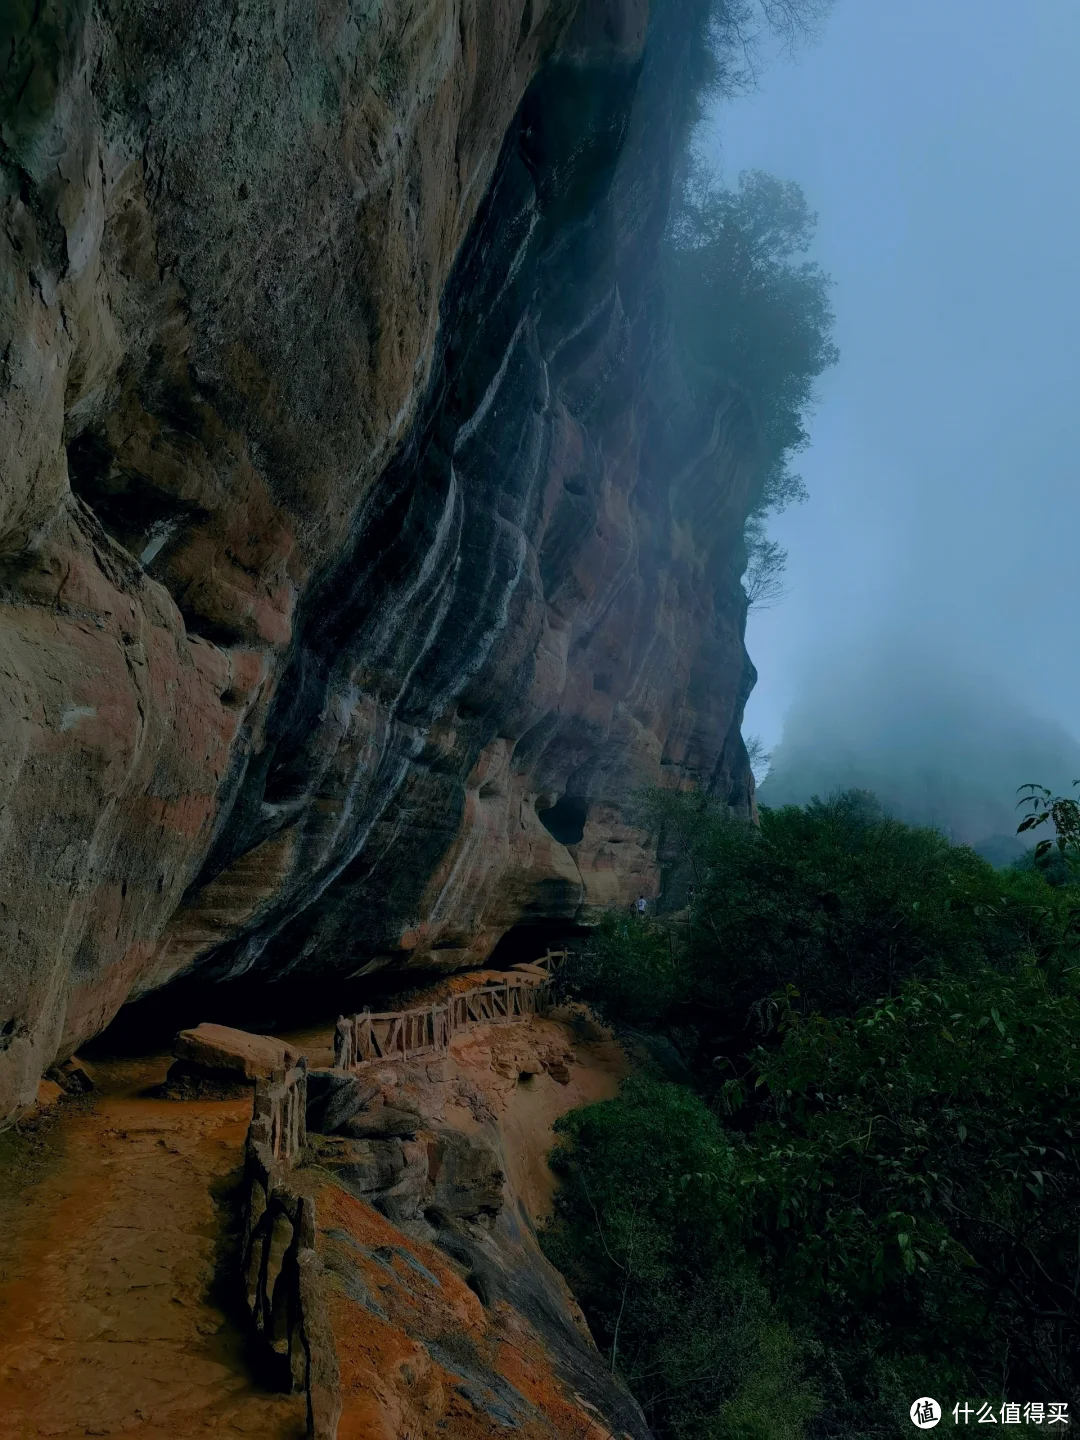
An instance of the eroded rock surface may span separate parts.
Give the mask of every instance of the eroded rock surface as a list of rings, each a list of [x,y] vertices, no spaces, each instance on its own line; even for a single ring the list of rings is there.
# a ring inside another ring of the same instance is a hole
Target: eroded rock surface
[[[549,1209],[554,1179],[546,1163],[554,1119],[572,1106],[612,1096],[628,1063],[610,1035],[585,1041],[566,1015],[514,1027],[484,1027],[455,1039],[446,1058],[363,1070],[365,1078],[378,1085],[383,1108],[414,1116],[410,1138],[358,1139],[310,1136],[305,1166],[293,1176],[303,1189],[316,1185],[317,1243],[324,1265],[343,1395],[339,1437],[492,1437],[511,1429],[527,1440],[579,1440],[582,1435],[648,1440],[650,1433],[633,1399],[611,1376],[565,1283],[542,1255],[535,1233]],[[566,1072],[561,1084],[550,1073],[555,1066]]]
[[[582,917],[655,884],[650,846],[622,807],[642,781],[705,784],[745,807],[752,786],[737,726],[753,672],[745,656],[737,539],[756,477],[754,420],[735,394],[694,410],[672,363],[657,253],[685,100],[685,58],[701,0],[667,0],[650,18],[645,0],[286,1],[273,11],[138,1],[54,0],[17,9],[0,64],[0,1117],[32,1102],[40,1073],[106,1024],[125,1000],[185,975],[257,977],[422,964],[450,969],[480,961],[512,924]]]

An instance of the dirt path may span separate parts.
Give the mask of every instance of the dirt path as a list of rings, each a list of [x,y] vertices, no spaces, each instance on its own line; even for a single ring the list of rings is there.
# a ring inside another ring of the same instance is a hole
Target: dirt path
[[[99,1091],[91,1100],[65,1104],[35,1161],[31,1183],[18,1191],[18,1176],[7,1175],[0,1222],[0,1438],[122,1436],[135,1440],[180,1440],[209,1434],[254,1436],[261,1440],[296,1440],[304,1434],[302,1400],[260,1390],[244,1365],[240,1332],[214,1300],[215,1259],[227,1236],[228,1210],[219,1202],[240,1162],[251,1101],[177,1102],[148,1097],[144,1092],[165,1075],[168,1057],[155,1061],[118,1061],[98,1066]]]
[[[137,1440],[188,1440],[192,1437],[248,1435],[260,1440],[300,1440],[305,1433],[304,1399],[265,1391],[245,1365],[241,1332],[214,1292],[233,1212],[226,1199],[241,1162],[252,1099],[178,1101],[152,1093],[169,1068],[170,1056],[97,1062],[98,1090],[90,1097],[61,1103],[58,1113],[25,1139],[0,1136],[0,1440],[121,1435]],[[448,1109],[443,1121],[465,1131],[483,1128],[472,1107],[497,1124],[512,1201],[538,1219],[549,1207],[554,1179],[546,1163],[551,1124],[565,1109],[613,1094],[626,1067],[620,1047],[598,1035],[583,1043],[572,1026],[547,1017],[524,1026],[482,1027],[458,1038],[434,1081],[427,1067],[388,1065],[384,1078],[404,1083],[413,1071]],[[316,1064],[332,1064],[333,1026],[323,1025],[287,1035]],[[371,1315],[353,1312],[338,1340],[343,1356],[373,1330]],[[345,1434],[352,1398],[363,1407],[388,1384],[381,1371],[346,1399]],[[538,1048],[563,1061],[556,1082],[537,1062]],[[540,1409],[561,1414],[557,1384]]]

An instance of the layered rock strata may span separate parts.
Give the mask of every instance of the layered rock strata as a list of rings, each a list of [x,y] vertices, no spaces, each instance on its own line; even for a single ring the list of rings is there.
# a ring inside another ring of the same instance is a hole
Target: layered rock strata
[[[354,974],[393,964],[454,968],[479,962],[514,924],[580,920],[655,883],[653,854],[626,801],[643,782],[701,783],[745,807],[752,784],[737,727],[753,672],[744,654],[738,535],[756,478],[754,418],[736,394],[692,406],[672,359],[658,257],[700,0],[525,0],[386,1],[286,0],[269,16],[240,7],[58,0],[17,10],[0,62],[0,707],[0,1116],[32,1101],[40,1072],[104,1026],[124,1001],[186,975]]]

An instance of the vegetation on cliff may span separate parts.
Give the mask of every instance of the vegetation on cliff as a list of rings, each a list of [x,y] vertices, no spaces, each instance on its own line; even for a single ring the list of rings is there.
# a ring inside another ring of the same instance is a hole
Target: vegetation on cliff
[[[929,1392],[943,1402],[1076,1401],[1080,1382],[1080,1163],[1080,895],[1073,883],[1052,883],[1036,868],[1000,872],[938,834],[887,819],[869,796],[859,793],[763,813],[760,830],[729,820],[698,797],[660,797],[655,810],[688,889],[684,908],[640,926],[613,917],[574,965],[574,985],[618,1022],[667,1032],[693,1071],[693,1090],[654,1079],[629,1085],[619,1099],[565,1118],[558,1162],[566,1177],[548,1244],[581,1293],[590,1320],[662,1435],[888,1436],[907,1432],[910,1401]]]
[[[816,262],[807,259],[818,221],[798,184],[757,170],[741,173],[733,187],[720,182],[696,129],[711,105],[756,85],[767,47],[792,48],[818,37],[833,0],[711,0],[702,9],[693,50],[696,66],[687,77],[691,98],[686,111],[688,131],[676,180],[664,251],[668,294],[677,349],[687,382],[701,394],[735,383],[757,412],[762,477],[759,494],[745,521],[745,590],[749,608],[764,610],[782,598],[787,552],[766,534],[766,516],[806,497],[805,486],[790,461],[809,444],[807,425],[814,408],[816,380],[838,360],[830,295],[833,281]]]
[[[670,289],[676,331],[686,363],[704,383],[715,375],[737,380],[753,398],[758,412],[768,477],[763,499],[774,506],[801,495],[801,483],[786,469],[786,457],[809,444],[806,426],[817,378],[840,357],[831,337],[834,320],[829,298],[832,281],[816,262],[796,258],[810,250],[817,220],[799,186],[758,171],[742,172],[734,189],[719,184],[703,166],[692,169],[671,224],[668,249]]]
[[[764,1285],[740,1237],[735,1190],[736,1152],[723,1124],[701,1098],[688,1088],[639,1076],[626,1083],[617,1099],[570,1112],[557,1124],[564,1141],[552,1161],[563,1177],[557,1220],[545,1237],[547,1251],[568,1277],[613,1368],[627,1380],[659,1434],[796,1437],[816,1407],[812,1391],[799,1374],[799,1351],[790,1329],[770,1307]],[[746,1426],[757,1408],[771,1428]]]
[[[807,496],[801,477],[791,469],[792,457],[806,448],[817,378],[840,357],[832,338],[834,319],[829,297],[832,281],[816,262],[798,258],[810,249],[817,220],[799,186],[758,171],[742,172],[734,189],[721,185],[703,163],[691,164],[672,217],[667,246],[667,275],[675,333],[686,375],[700,390],[735,382],[751,400],[757,417],[761,456],[761,487],[744,527],[747,566],[744,586],[750,607],[766,608],[781,598],[786,552],[765,534],[765,516]]]

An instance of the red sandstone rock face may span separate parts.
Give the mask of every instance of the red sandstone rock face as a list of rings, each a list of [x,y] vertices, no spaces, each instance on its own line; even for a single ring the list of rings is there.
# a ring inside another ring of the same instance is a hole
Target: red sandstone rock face
[[[643,781],[703,782],[745,798],[750,783],[737,730],[749,674],[733,555],[755,474],[753,424],[734,396],[706,417],[685,406],[666,355],[656,256],[679,107],[677,55],[641,65],[646,15],[641,0],[485,0],[364,7],[337,0],[287,4],[255,31],[246,12],[124,0],[60,29],[40,13],[15,40],[2,115],[0,271],[0,1117],[32,1102],[41,1070],[103,1027],[125,1000],[181,976],[475,963],[518,920],[581,916],[657,883],[646,837],[622,813],[627,795]]]

